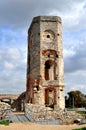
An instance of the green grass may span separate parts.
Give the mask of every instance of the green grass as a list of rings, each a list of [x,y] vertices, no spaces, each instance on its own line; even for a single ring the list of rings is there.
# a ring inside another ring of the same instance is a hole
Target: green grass
[[[80,114],[86,118],[86,111],[75,111]]]
[[[0,123],[0,125],[9,125],[10,121],[9,123],[9,120],[1,120]]]
[[[72,130],[86,130],[86,127],[82,127],[84,128],[74,129]]]
[[[86,114],[86,111],[77,111],[77,113],[84,114]]]

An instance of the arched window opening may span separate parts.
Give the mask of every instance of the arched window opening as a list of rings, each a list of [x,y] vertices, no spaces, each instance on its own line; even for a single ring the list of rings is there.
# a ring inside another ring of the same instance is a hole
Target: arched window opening
[[[56,65],[54,61],[50,60],[49,60],[45,62],[45,80],[55,80],[56,74]]]
[[[49,80],[49,73],[50,65],[49,61],[46,61],[45,64],[45,80]]]

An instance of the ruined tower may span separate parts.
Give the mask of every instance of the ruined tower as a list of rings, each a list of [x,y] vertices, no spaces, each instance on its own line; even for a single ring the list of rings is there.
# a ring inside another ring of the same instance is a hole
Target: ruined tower
[[[62,25],[61,18],[57,16],[37,16],[39,17],[34,17],[30,27],[28,31],[28,47],[27,66],[27,77],[26,96],[26,102],[28,102],[34,104],[38,104],[47,106],[51,106],[58,107],[63,109],[65,108],[64,95],[64,65],[63,58],[62,39]]]

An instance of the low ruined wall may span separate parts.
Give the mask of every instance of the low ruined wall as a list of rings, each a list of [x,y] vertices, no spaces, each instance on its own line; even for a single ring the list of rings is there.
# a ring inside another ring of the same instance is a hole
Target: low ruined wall
[[[50,120],[54,121],[52,120],[59,120],[60,122],[60,124],[73,124],[75,120],[80,119],[84,118],[80,115],[78,114],[77,114],[74,112],[67,112],[62,110],[58,108],[57,110],[53,110],[52,108],[46,107],[43,105],[39,105],[29,104],[25,104],[25,114],[28,119],[32,122],[37,121]]]
[[[48,120],[57,120],[58,118],[56,117],[58,117],[56,113],[57,113],[57,112],[53,110],[53,109],[49,107],[45,107],[45,105],[39,105],[29,104],[25,104],[25,114],[27,118],[31,121],[35,121]]]
[[[25,114],[27,118],[31,121],[37,121],[42,120],[46,120],[48,116],[47,117],[47,112],[48,112],[50,111],[46,109],[49,109],[47,108],[43,105],[37,105],[29,104],[25,104]]]

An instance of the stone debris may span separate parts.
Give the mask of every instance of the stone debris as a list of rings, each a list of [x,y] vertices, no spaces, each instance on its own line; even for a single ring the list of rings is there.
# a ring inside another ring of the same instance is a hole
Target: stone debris
[[[48,120],[53,120],[51,121],[56,120],[60,120],[60,123],[63,124],[73,124],[75,120],[80,120],[80,121],[84,118],[82,116],[74,111],[64,111],[60,109],[55,110],[51,108],[47,107],[43,106],[45,105],[40,105],[26,104],[25,107],[25,114],[28,119],[33,122],[37,121]]]
[[[7,119],[8,117],[10,109],[11,111],[11,106],[9,104],[2,102],[0,102],[0,120]]]

